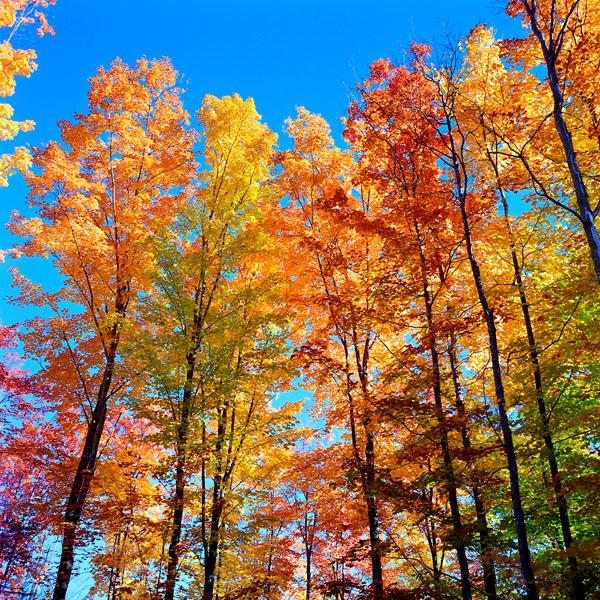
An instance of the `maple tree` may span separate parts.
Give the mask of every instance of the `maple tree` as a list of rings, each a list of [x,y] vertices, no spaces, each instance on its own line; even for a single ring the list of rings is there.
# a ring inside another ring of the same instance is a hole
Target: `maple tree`
[[[392,70],[384,60],[371,66],[371,78],[360,86],[361,103],[352,103],[345,133],[362,162],[362,172],[357,178],[362,182],[376,186],[385,193],[386,203],[384,217],[390,229],[384,234],[388,247],[383,260],[396,270],[395,277],[403,277],[401,294],[410,294],[413,302],[422,297],[425,311],[426,333],[422,340],[431,358],[431,387],[433,392],[437,425],[440,430],[439,442],[442,454],[445,483],[451,509],[457,555],[460,566],[463,598],[471,598],[471,583],[458,498],[455,468],[449,442],[443,398],[437,316],[433,312],[442,288],[436,289],[431,279],[439,277],[441,286],[445,285],[460,242],[446,224],[453,219],[451,208],[439,180],[436,151],[423,151],[422,146],[435,137],[436,133],[430,116],[423,107],[432,99],[432,87],[419,71],[402,68]],[[388,276],[388,283],[383,293],[389,300],[395,293],[393,276]],[[410,256],[414,262],[409,265]]]
[[[261,181],[268,175],[269,155],[275,138],[260,121],[251,100],[244,101],[238,96],[219,99],[208,95],[197,114],[204,139],[202,155],[206,170],[200,173],[198,184],[190,193],[189,202],[179,215],[179,222],[154,243],[158,269],[154,276],[156,292],[145,305],[160,317],[160,333],[154,333],[156,343],[171,346],[161,352],[161,362],[152,366],[151,370],[169,405],[176,428],[175,492],[165,588],[165,599],[173,598],[179,559],[186,485],[190,477],[189,445],[202,453],[202,480],[213,479],[212,501],[207,503],[208,488],[203,488],[203,525],[208,528],[203,532],[205,583],[203,597],[209,599],[213,596],[225,494],[261,397],[266,392],[245,378],[256,369],[268,371],[265,361],[277,342],[277,323],[261,312],[267,287],[274,284],[253,265],[257,253],[267,251],[261,244],[259,230],[247,230],[248,225],[260,218]],[[254,364],[250,332],[257,340],[262,339],[259,366]],[[182,373],[164,371],[166,366],[183,364]],[[165,353],[181,352],[164,361]],[[175,331],[175,339],[168,335],[168,331]]]
[[[172,496],[164,501],[163,538],[169,540],[163,555],[150,558],[160,574],[146,592],[172,598],[179,582],[194,589],[199,579],[190,575],[190,563],[195,564],[198,555],[202,556],[202,598],[209,598],[234,584],[220,565],[227,536],[232,536],[235,525],[230,504],[241,503],[240,514],[245,515],[244,484],[233,485],[239,473],[242,480],[251,477],[250,460],[257,459],[256,444],[276,448],[278,431],[293,419],[294,405],[275,411],[268,406],[274,389],[283,389],[290,372],[283,357],[286,347],[287,315],[277,302],[278,276],[269,265],[270,247],[262,226],[265,189],[262,182],[268,174],[274,136],[261,122],[252,102],[236,96],[219,99],[208,95],[197,114],[203,139],[201,154],[203,166],[188,191],[174,221],[157,232],[149,245],[154,261],[146,273],[150,285],[138,305],[139,332],[133,335],[125,353],[139,371],[145,373],[143,388],[131,396],[130,407],[136,415],[152,424],[154,443],[163,448],[159,477]],[[262,586],[265,582],[240,577],[237,586]],[[258,442],[264,435],[269,442]]]
[[[523,319],[527,335],[527,340],[537,399],[538,409],[543,430],[543,437],[548,453],[548,459],[563,530],[563,537],[567,548],[571,547],[573,543],[567,505],[559,472],[554,447],[553,437],[549,427],[549,420],[546,405],[546,393],[539,361],[539,345],[536,340],[529,304],[527,291],[524,282],[523,269],[519,260],[513,227],[509,216],[507,200],[500,178],[499,166],[497,156],[498,140],[496,137],[492,143],[492,149],[488,146],[485,151],[492,167],[498,193],[502,207],[507,235],[509,239],[511,259],[522,311]],[[582,584],[577,573],[577,558],[571,554],[568,559],[572,567],[575,585],[576,597],[583,598]]]
[[[39,216],[31,219],[14,216],[9,227],[13,233],[29,238],[20,249],[28,256],[51,256],[66,283],[59,292],[49,294],[17,275],[16,282],[21,288],[20,302],[50,307],[56,315],[44,323],[40,321],[25,341],[27,351],[37,355],[43,347],[46,361],[44,372],[59,407],[80,403],[86,420],[84,444],[66,503],[62,550],[54,595],[55,599],[65,597],[73,567],[77,528],[93,477],[110,403],[126,383],[118,374],[118,352],[129,306],[140,288],[139,268],[149,257],[146,240],[159,225],[172,220],[172,210],[179,200],[171,190],[187,183],[193,163],[191,148],[193,137],[186,129],[187,117],[175,88],[177,74],[167,61],[142,61],[132,68],[117,60],[109,70],[100,69],[98,75],[91,80],[88,115],[78,115],[75,123],[61,122],[63,147],[55,142],[35,152],[34,163],[39,172],[28,175],[31,204],[37,208]],[[70,314],[65,302],[76,304],[78,309]]]
[[[562,206],[576,216],[584,231],[597,278],[600,283],[600,242],[595,222],[600,206],[592,206],[597,188],[594,176],[589,176],[590,168],[589,157],[593,159],[588,150],[592,144],[597,145],[598,101],[596,97],[597,65],[600,55],[598,44],[598,20],[600,16],[600,8],[596,2],[586,2],[584,7],[579,0],[569,2],[540,2],[536,0],[507,3],[507,12],[514,16],[524,12],[531,30],[530,37],[537,41],[547,73],[546,82],[551,91],[553,121],[564,154],[572,190],[576,201],[576,210],[566,204]],[[582,590],[578,589],[577,594],[582,595]],[[582,119],[584,123],[576,123]]]
[[[469,136],[469,128],[459,121],[456,112],[456,89],[454,65],[448,61],[432,78],[437,90],[440,112],[440,123],[445,127],[445,151],[439,154],[446,162],[454,189],[455,200],[460,210],[466,249],[478,297],[488,332],[490,357],[492,362],[494,386],[503,439],[503,444],[510,476],[511,497],[517,533],[521,570],[528,598],[534,600],[538,598],[538,593],[531,558],[521,494],[521,487],[512,429],[506,407],[505,391],[500,360],[496,322],[494,307],[490,305],[481,274],[480,262],[474,252],[471,220],[467,203],[471,190],[469,182],[470,175],[466,167],[466,160],[463,150],[465,141]]]
[[[490,187],[495,190],[500,200],[510,247],[511,260],[525,327],[539,416],[542,428],[541,434],[546,447],[553,486],[559,513],[564,543],[567,549],[574,594],[578,599],[585,596],[574,545],[567,501],[563,490],[562,475],[559,471],[546,401],[547,392],[540,365],[540,345],[537,341],[525,282],[524,267],[518,257],[515,233],[509,216],[505,190],[514,186],[514,173],[509,173],[508,165],[514,166],[515,160],[526,164],[527,170],[531,169],[530,159],[514,151],[521,143],[516,140],[535,136],[531,131],[517,132],[512,125],[514,110],[510,103],[516,95],[523,96],[525,90],[531,93],[536,89],[536,82],[532,75],[522,74],[506,68],[500,59],[501,47],[493,38],[492,33],[484,28],[475,28],[468,40],[468,53],[465,60],[469,73],[463,94],[466,100],[463,118],[474,120],[480,126],[477,145],[477,150],[484,159],[479,161],[477,177],[483,182],[479,185]],[[472,67],[473,63],[480,65],[477,72]],[[545,196],[549,188],[542,187]],[[504,92],[499,92],[501,85]]]
[[[350,194],[350,179],[352,164],[350,155],[335,148],[323,119],[300,107],[296,121],[288,121],[288,130],[294,141],[294,150],[281,153],[278,159],[283,171],[278,183],[281,192],[289,197],[289,205],[280,223],[285,236],[298,245],[291,249],[289,261],[307,261],[294,282],[294,295],[307,312],[300,317],[312,323],[298,353],[315,373],[314,379],[330,378],[333,390],[324,387],[315,389],[315,397],[321,400],[324,414],[329,413],[328,419],[338,420],[342,410],[349,424],[353,462],[353,469],[361,484],[367,514],[374,594],[376,598],[382,597],[384,591],[378,501],[377,497],[375,439],[378,427],[373,410],[374,347],[378,343],[370,319],[375,299],[370,291],[378,245],[376,240],[360,240],[360,234],[343,225],[344,219],[351,212],[369,211],[370,198],[367,194],[355,199]],[[312,304],[306,304],[308,298],[312,298]]]

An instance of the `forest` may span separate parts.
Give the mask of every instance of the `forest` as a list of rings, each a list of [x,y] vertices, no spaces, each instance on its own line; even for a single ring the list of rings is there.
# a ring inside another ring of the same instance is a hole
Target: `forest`
[[[336,144],[325,118],[300,106],[279,137],[263,123],[252,98],[207,95],[191,114],[184,108],[180,75],[168,58],[112,61],[90,79],[86,111],[60,123],[60,140],[0,156],[0,185],[9,187],[19,171],[27,183],[30,214],[14,213],[6,226],[18,242],[0,255],[11,267],[10,304],[31,316],[17,324],[0,326],[0,598],[23,600],[454,600],[591,600],[600,598],[600,294],[600,239],[595,221],[600,209],[600,0],[509,0],[504,10],[524,27],[520,38],[498,39],[492,26],[476,25],[464,39],[410,45],[403,61],[377,59],[357,86],[343,121],[343,145]],[[47,20],[54,0],[0,0],[0,96],[11,97],[17,76],[35,76],[35,51],[15,46],[17,28],[54,34]],[[14,120],[11,104],[0,104],[0,138],[10,141],[34,124]],[[33,258],[60,282],[56,288],[28,279],[20,265]],[[83,597],[72,590],[82,577],[89,583]]]

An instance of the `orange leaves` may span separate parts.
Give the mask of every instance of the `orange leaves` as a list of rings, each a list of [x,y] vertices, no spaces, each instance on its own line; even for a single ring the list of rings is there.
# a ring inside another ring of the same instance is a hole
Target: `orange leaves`
[[[15,27],[25,26],[34,23],[36,19],[40,21],[40,26],[36,32],[41,36],[45,33],[54,33],[52,28],[48,24],[46,19],[42,11],[37,9],[43,9],[56,2],[54,0],[0,0],[0,27]]]
[[[349,181],[353,161],[349,152],[340,150],[334,146],[329,127],[325,120],[319,115],[312,114],[300,106],[297,110],[297,118],[286,120],[287,131],[294,141],[294,150],[279,153],[276,162],[284,168],[277,185],[283,195],[288,195],[290,200],[304,204],[304,198],[311,198],[317,201],[321,198],[332,198],[340,188],[349,191]]]
[[[173,219],[173,210],[180,200],[169,191],[187,185],[194,164],[192,148],[194,135],[185,128],[188,118],[172,85],[178,75],[167,61],[142,61],[132,68],[117,60],[109,71],[102,70],[91,81],[90,114],[78,116],[75,122],[61,124],[64,146],[54,143],[36,152],[34,160],[41,173],[27,176],[31,200],[39,209],[42,220],[13,217],[11,227],[14,232],[32,239],[24,248],[28,254],[54,255],[58,266],[92,310],[111,303],[116,290],[130,294],[132,280],[143,272],[146,239],[150,232]]]

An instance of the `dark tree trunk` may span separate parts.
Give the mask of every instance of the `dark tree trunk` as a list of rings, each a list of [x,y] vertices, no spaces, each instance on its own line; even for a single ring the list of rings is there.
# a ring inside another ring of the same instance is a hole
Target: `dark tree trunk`
[[[312,586],[312,566],[311,562],[312,556],[312,547],[306,545],[306,600],[310,600],[311,596]]]
[[[182,530],[182,526],[184,510],[185,472],[185,457],[181,455],[177,457],[175,486],[175,493],[173,501],[172,533],[168,551],[167,572],[165,582],[165,600],[173,600],[177,576],[177,569],[180,551],[179,546]]]
[[[545,395],[536,341],[520,264],[518,260],[513,231],[510,222],[507,202],[502,187],[498,181],[499,193],[504,212],[505,224],[509,235],[511,256],[528,342],[530,363],[532,368],[537,400],[538,412],[542,426],[542,433],[552,480],[552,486],[557,504],[565,548],[567,553],[573,591],[575,600],[585,600],[585,588],[579,570],[577,558],[574,553],[575,548],[570,523],[567,501],[563,491],[561,474],[558,468],[555,450],[550,428],[550,424],[545,402]],[[499,175],[495,162],[493,164],[498,179]]]
[[[177,435],[176,450],[177,454],[176,461],[175,492],[173,502],[172,534],[168,551],[167,572],[165,583],[165,600],[173,600],[176,585],[178,564],[180,552],[179,546],[181,537],[184,511],[184,496],[186,481],[186,465],[188,436],[193,390],[193,383],[196,357],[194,352],[190,352],[187,357],[187,365],[186,380],[182,402],[182,410]]]
[[[436,531],[436,521],[430,517],[426,517],[424,521],[425,527],[425,533],[430,552],[432,567],[431,565],[432,578],[434,583],[435,595],[438,596],[441,591],[441,579],[443,571],[444,552],[443,543],[442,545]],[[422,495],[428,506],[427,512],[431,514],[435,513],[433,504],[434,492],[432,487],[422,491]],[[432,465],[428,464],[430,474]],[[442,546],[442,551],[438,550],[440,545]]]
[[[461,196],[460,204],[468,256],[484,317],[487,326],[497,407],[503,439],[503,443],[509,474],[511,496],[515,521],[521,569],[527,591],[527,600],[538,600],[538,594],[531,559],[527,535],[525,516],[522,504],[518,468],[514,445],[512,432],[505,405],[505,400],[495,322],[493,312],[488,303],[480,273],[479,266],[473,252],[470,228],[465,203],[465,197]]]
[[[369,531],[370,554],[372,570],[372,587],[374,598],[378,600],[383,597],[384,591],[377,499],[375,491],[376,471],[376,463],[374,438],[368,413],[363,414],[362,422],[366,438],[364,460],[361,459],[356,429],[356,417],[350,377],[350,368],[348,344],[345,338],[340,334],[340,340],[344,348],[347,383],[347,396],[349,408],[349,416],[353,453],[355,462],[360,475],[364,501],[366,505]],[[366,380],[364,366],[368,365],[368,350],[361,361],[355,336],[354,344],[356,360],[363,394],[368,394],[368,385]]]
[[[567,23],[551,14],[549,30],[547,40],[539,25],[536,0],[521,0],[529,18],[532,31],[538,40],[543,54],[548,76],[548,82],[553,98],[553,114],[555,125],[563,147],[577,203],[579,217],[585,234],[597,279],[600,283],[600,241],[594,220],[595,216],[589,202],[589,196],[578,161],[571,134],[567,126],[563,112],[564,102],[563,87],[560,81],[556,65],[564,40],[567,30]],[[583,588],[575,590],[577,600],[584,598]],[[567,21],[574,16],[572,12],[566,17]],[[578,2],[574,2],[571,7],[576,8]],[[561,28],[557,34],[556,30],[557,26]],[[551,11],[555,11],[554,2]]]
[[[63,535],[61,554],[53,596],[53,600],[64,600],[66,595],[72,573],[74,562],[74,548],[77,541],[77,528],[95,470],[98,451],[104,428],[107,412],[107,404],[112,380],[119,337],[119,331],[115,327],[107,354],[106,363],[95,406],[89,421],[82,453],[67,502],[64,518]]]
[[[312,558],[314,538],[314,529],[317,523],[317,512],[311,520],[309,520],[309,509],[308,505],[309,497],[309,492],[306,492],[307,505],[305,510],[304,517],[303,537],[306,557],[306,594],[305,596],[306,600],[310,600],[312,589]]]
[[[218,410],[217,438],[215,449],[215,473],[213,477],[213,494],[211,512],[211,521],[206,548],[204,571],[204,586],[202,600],[213,600],[217,565],[219,554],[219,543],[222,524],[222,515],[224,507],[224,488],[230,471],[224,467],[224,452],[226,440],[226,429],[228,417],[229,402],[225,402],[224,406]]]
[[[366,426],[365,467],[365,478],[367,483],[365,493],[365,497],[367,505],[371,553],[372,575],[373,582],[372,583],[374,598],[377,600],[383,599],[383,576],[381,558],[379,523],[378,510],[374,488],[375,488],[375,465],[374,436]]]
[[[462,133],[454,131],[455,118],[453,113],[452,98],[441,96],[442,107],[445,112],[448,135],[447,139],[450,165],[455,179],[455,188],[461,215],[468,258],[482,311],[487,328],[497,408],[503,440],[503,444],[509,475],[511,497],[516,528],[521,570],[527,592],[527,600],[538,600],[539,596],[534,575],[527,535],[525,516],[522,503],[518,469],[512,431],[506,410],[505,397],[495,321],[492,309],[489,305],[481,276],[479,265],[473,251],[471,229],[466,207],[467,183],[465,166],[461,161],[460,150],[456,147],[454,136]]]
[[[215,480],[215,486],[213,490],[213,502],[208,542],[208,551],[205,560],[204,571],[204,586],[202,600],[213,600],[214,596],[214,592],[217,562],[219,553],[219,542],[224,502],[222,495],[220,483]]]

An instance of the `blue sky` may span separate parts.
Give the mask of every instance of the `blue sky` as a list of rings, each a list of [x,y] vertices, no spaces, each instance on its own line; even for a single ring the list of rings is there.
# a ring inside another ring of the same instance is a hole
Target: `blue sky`
[[[343,116],[356,82],[368,74],[368,65],[380,57],[400,60],[409,41],[430,42],[443,39],[445,29],[453,35],[464,35],[478,23],[492,24],[502,38],[521,34],[521,24],[507,17],[499,0],[468,0],[413,2],[402,0],[374,0],[370,2],[326,0],[289,1],[189,0],[60,0],[46,11],[57,35],[38,38],[33,29],[21,31],[13,42],[16,47],[36,49],[38,69],[29,79],[19,78],[16,94],[7,100],[14,106],[16,120],[32,119],[37,123],[34,132],[19,135],[13,142],[0,144],[0,152],[9,152],[15,144],[37,146],[58,138],[57,120],[72,119],[75,112],[86,112],[87,81],[101,65],[107,66],[117,57],[131,64],[141,57],[154,58],[168,56],[182,76],[186,109],[193,115],[206,93],[221,96],[237,92],[243,97],[252,96],[262,117],[286,145],[282,130],[286,117],[293,116],[298,105],[325,116],[341,144],[339,118]],[[7,223],[12,209],[27,214],[25,186],[18,176],[13,177],[8,188],[0,188],[0,222]],[[9,268],[15,261],[9,260],[0,266],[0,321],[7,325],[25,317],[6,307],[3,299],[10,290]],[[49,268],[19,260],[25,273],[36,280],[47,279]],[[8,249],[14,242],[2,226],[0,230],[0,249]]]

